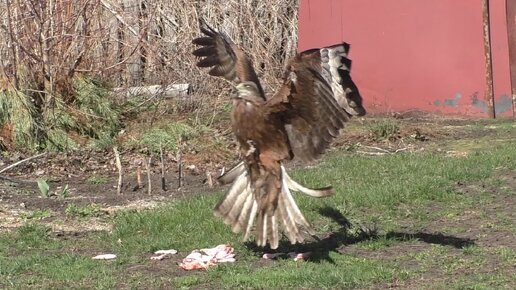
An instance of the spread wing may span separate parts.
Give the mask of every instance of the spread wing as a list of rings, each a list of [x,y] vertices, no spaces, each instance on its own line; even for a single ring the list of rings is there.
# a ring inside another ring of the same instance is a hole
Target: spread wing
[[[362,99],[356,86],[350,76],[351,61],[346,58],[349,47],[346,43],[335,46],[312,50],[301,53],[291,59],[285,73],[283,83],[279,90],[267,103],[273,113],[280,114],[284,121],[291,149],[296,159],[307,161],[314,160],[323,153],[333,139],[337,137],[340,129],[344,127],[344,123],[353,115],[360,116],[365,115],[365,110],[362,106]]]
[[[225,35],[214,30],[210,27],[201,19],[200,26],[201,31],[205,36],[193,39],[193,44],[202,46],[192,52],[196,56],[201,57],[201,59],[197,64],[198,67],[210,67],[209,75],[221,77],[235,84],[246,81],[251,81],[256,83],[262,97],[265,99],[265,95],[258,78],[254,70],[251,62],[244,52]]]

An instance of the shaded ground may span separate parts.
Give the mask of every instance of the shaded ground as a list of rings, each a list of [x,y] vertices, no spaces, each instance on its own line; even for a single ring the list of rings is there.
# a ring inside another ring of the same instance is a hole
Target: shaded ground
[[[459,204],[444,204],[440,202],[428,202],[415,207],[398,206],[396,217],[396,230],[390,230],[387,222],[379,222],[382,227],[378,232],[373,224],[366,224],[362,232],[352,227],[352,222],[331,208],[321,210],[320,214],[334,220],[342,228],[319,236],[320,240],[294,249],[305,251],[319,251],[312,261],[330,261],[334,252],[359,258],[374,259],[396,268],[399,272],[392,281],[373,283],[370,288],[377,289],[395,288],[406,289],[449,289],[449,284],[460,289],[474,285],[486,288],[516,289],[516,273],[516,247],[514,241],[516,237],[516,171],[500,169],[490,178],[481,182],[458,181],[454,189],[461,193],[468,202]],[[233,161],[218,165],[196,163],[193,158],[183,164],[183,186],[179,191],[177,163],[174,156],[167,156],[167,191],[161,190],[159,162],[154,161],[152,175],[152,195],[147,194],[146,173],[143,169],[144,189],[133,190],[136,184],[134,160],[143,157],[135,152],[122,152],[125,175],[123,195],[116,195],[117,172],[112,152],[78,152],[67,155],[52,154],[26,163],[5,173],[16,181],[0,180],[0,232],[31,222],[50,225],[55,238],[62,240],[86,240],[94,236],[96,231],[110,229],[112,217],[120,210],[151,208],[170,201],[202,192],[212,193],[222,191],[221,187],[210,188],[207,184],[207,170],[215,177],[223,166],[229,166]],[[389,118],[370,118],[350,124],[333,150],[345,150],[349,153],[376,156],[394,154],[401,152],[436,152],[450,158],[461,158],[475,153],[477,149],[516,139],[514,123],[457,119],[445,119],[423,114],[408,114]],[[169,277],[178,277],[181,285],[198,289],[218,288],[209,282],[210,273],[202,272],[191,273],[180,270],[176,264],[189,253],[181,252],[177,256],[158,262],[148,260],[148,253],[143,253],[138,263],[129,263],[120,270],[128,279],[118,288],[133,288],[141,277],[155,281]],[[43,177],[50,181],[50,192],[57,192],[67,185],[70,191],[66,198],[42,197],[34,180]],[[95,248],[85,241],[84,247],[77,247],[76,251],[88,255],[110,249]],[[277,261],[250,261],[249,268],[273,267]],[[0,169],[28,156],[2,157]],[[248,245],[249,249],[259,256],[262,250]],[[279,250],[293,250],[288,245]],[[157,281],[155,287],[164,287]]]
[[[505,187],[498,187],[482,183],[465,185],[461,183],[457,185],[459,190],[474,200],[474,204],[455,207],[442,204],[420,208],[430,214],[434,213],[436,217],[431,219],[423,226],[417,226],[412,219],[398,221],[406,231],[398,232],[389,232],[381,237],[376,237],[362,245],[348,245],[338,250],[342,253],[393,261],[402,268],[418,273],[406,281],[393,281],[387,285],[381,284],[373,288],[380,289],[391,287],[399,289],[449,289],[450,285],[470,289],[465,286],[460,286],[462,281],[474,282],[479,276],[485,275],[485,281],[477,281],[480,285],[479,289],[487,288],[516,289],[516,283],[516,244],[516,189],[516,170],[507,172],[499,172],[498,177],[504,181]]]

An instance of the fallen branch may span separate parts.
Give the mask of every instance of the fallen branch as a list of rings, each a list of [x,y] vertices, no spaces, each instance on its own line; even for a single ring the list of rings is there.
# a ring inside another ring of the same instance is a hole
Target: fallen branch
[[[14,163],[6,167],[1,170],[0,169],[0,174],[4,172],[21,164],[34,159],[42,156],[46,154],[46,152],[45,152],[27,158]]]
[[[117,98],[131,98],[137,96],[150,96],[149,100],[146,100],[139,105],[140,106],[147,102],[154,97],[159,96],[163,98],[186,97],[189,93],[191,89],[189,84],[172,84],[167,86],[160,85],[140,86],[124,88],[122,87],[113,89],[113,92]]]
[[[0,175],[0,180],[4,180],[9,182],[20,183],[33,184],[37,184],[37,181],[35,180],[28,180],[20,179],[3,175]]]

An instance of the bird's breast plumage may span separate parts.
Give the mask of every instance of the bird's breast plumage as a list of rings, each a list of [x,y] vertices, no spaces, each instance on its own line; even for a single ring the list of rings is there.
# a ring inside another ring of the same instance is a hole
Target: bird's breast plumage
[[[279,160],[289,157],[289,148],[287,136],[284,127],[279,118],[268,114],[267,109],[264,104],[256,103],[240,99],[234,102],[232,114],[232,121],[233,131],[241,147],[241,151],[244,155],[251,149],[249,144],[252,143],[260,153],[275,153]]]

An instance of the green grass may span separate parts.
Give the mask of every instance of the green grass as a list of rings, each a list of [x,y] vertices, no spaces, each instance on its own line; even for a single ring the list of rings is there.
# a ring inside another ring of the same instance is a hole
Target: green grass
[[[99,205],[92,203],[93,204],[83,205],[77,205],[73,203],[67,205],[65,209],[65,213],[68,215],[78,217],[98,217],[104,215],[104,213],[101,209]]]
[[[93,185],[99,185],[106,184],[109,180],[107,177],[103,176],[95,176],[95,175],[87,178],[86,182]]]
[[[366,125],[370,133],[375,140],[392,139],[390,138],[396,139],[398,134],[399,134],[400,128],[399,124],[395,120],[389,119],[383,120],[376,120]]]
[[[53,216],[51,211],[46,209],[44,210],[39,209],[28,213],[24,213],[20,214],[21,217],[26,220],[39,220]]]
[[[113,274],[116,269],[106,264],[98,263],[90,258],[73,252],[67,248],[68,243],[53,237],[50,233],[50,228],[29,224],[20,228],[16,232],[0,235],[0,288],[32,288],[36,289],[47,288],[82,288],[94,285],[98,288],[107,289],[114,287],[114,281]]]
[[[300,208],[314,225],[321,241],[293,247],[282,243],[281,250],[310,250],[314,252],[310,262],[297,262],[287,259],[266,263],[260,260],[261,251],[243,244],[240,235],[235,235],[218,219],[213,217],[212,208],[223,194],[202,194],[178,199],[157,209],[119,212],[113,220],[113,231],[93,233],[84,237],[63,239],[54,236],[47,228],[31,225],[24,226],[15,232],[0,234],[0,288],[91,288],[110,289],[114,288],[165,287],[176,288],[315,289],[386,288],[394,281],[401,284],[418,279],[419,275],[436,272],[440,277],[423,288],[452,289],[485,289],[502,288],[515,277],[509,272],[482,272],[490,267],[493,259],[506,266],[514,262],[514,250],[507,247],[487,248],[473,243],[462,247],[420,235],[402,234],[443,221],[456,222],[456,227],[451,225],[450,231],[463,232],[460,219],[467,211],[479,210],[481,224],[498,224],[498,220],[506,220],[508,216],[482,215],[478,204],[487,205],[495,200],[491,193],[480,191],[474,195],[467,195],[456,189],[457,182],[472,184],[485,183],[503,187],[505,182],[495,175],[499,172],[516,169],[516,147],[513,142],[497,142],[487,147],[474,148],[468,156],[457,158],[447,157],[442,153],[402,153],[371,157],[351,154],[339,151],[331,152],[317,168],[293,170],[293,178],[308,186],[321,186],[332,184],[337,191],[334,197],[319,199],[296,195]],[[201,271],[189,273],[181,272],[174,263],[148,261],[154,250],[174,248],[184,255],[194,249],[213,246],[227,242],[234,246],[238,255],[237,263],[220,265],[205,272]],[[66,211],[72,216],[90,217],[98,215],[98,208],[70,204]],[[116,261],[92,261],[91,256],[109,252],[119,255]],[[387,255],[385,251],[394,246],[408,251]],[[513,227],[507,225],[502,228],[484,230],[502,230],[514,235]],[[157,273],[147,274],[146,267],[157,269]],[[335,239],[324,238],[330,232],[335,232]],[[351,223],[349,228],[343,228],[345,218]],[[426,245],[422,248],[411,247],[417,243]],[[338,252],[340,246],[350,251]]]

